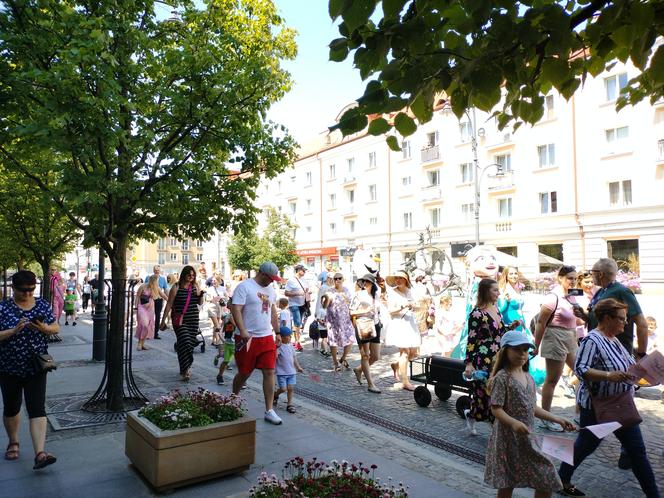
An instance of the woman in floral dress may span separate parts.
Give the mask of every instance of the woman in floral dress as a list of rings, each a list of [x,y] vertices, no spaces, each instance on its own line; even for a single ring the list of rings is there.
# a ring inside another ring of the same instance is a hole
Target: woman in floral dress
[[[520,320],[515,320],[507,328],[496,306],[500,293],[497,281],[493,279],[482,279],[478,286],[477,303],[468,316],[468,338],[465,361],[466,367],[464,374],[467,378],[473,377],[473,371],[485,371],[487,378],[491,371],[493,359],[500,347],[500,341],[503,334],[509,329],[514,329],[520,325]],[[470,409],[465,411],[467,425],[471,435],[476,435],[475,422],[488,420],[493,422],[493,416],[490,409],[490,398],[486,388],[486,380],[482,379],[473,382]]]
[[[323,306],[326,310],[326,319],[328,334],[328,341],[335,371],[339,371],[341,365],[348,369],[350,368],[346,359],[351,350],[351,346],[355,343],[355,331],[351,320],[349,307],[352,297],[350,291],[343,286],[344,276],[340,273],[334,274],[334,287],[329,289],[321,301]],[[337,351],[339,347],[343,348],[342,356],[337,361]]]

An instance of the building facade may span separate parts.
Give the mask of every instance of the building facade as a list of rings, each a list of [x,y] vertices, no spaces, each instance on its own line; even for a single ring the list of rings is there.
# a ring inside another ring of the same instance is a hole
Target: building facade
[[[545,97],[545,114],[535,126],[523,125],[515,132],[498,129],[496,121],[485,113],[471,111],[460,120],[441,102],[430,122],[420,126],[415,134],[400,140],[402,151],[397,153],[387,147],[384,136],[376,137],[361,133],[343,138],[338,132],[322,135],[315,141],[303,147],[293,168],[260,186],[258,207],[272,206],[289,214],[299,227],[296,234],[301,261],[318,271],[326,260],[332,260],[342,269],[348,270],[354,249],[362,247],[380,256],[382,272],[394,271],[418,246],[419,234],[429,228],[433,245],[456,257],[460,248],[475,241],[475,176],[480,174],[479,240],[518,258],[520,270],[528,277],[549,269],[556,260],[588,269],[598,257],[611,256],[625,268],[639,270],[643,289],[664,290],[664,102],[644,103],[615,112],[615,102],[620,90],[637,71],[632,66],[617,64],[611,71],[589,79],[569,102],[554,92]],[[474,164],[472,137],[476,135],[478,168]],[[455,259],[455,270],[461,270],[461,260]]]

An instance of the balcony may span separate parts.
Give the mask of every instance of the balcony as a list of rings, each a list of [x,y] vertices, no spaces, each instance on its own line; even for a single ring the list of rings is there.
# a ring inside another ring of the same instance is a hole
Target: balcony
[[[354,174],[348,174],[343,178],[343,182],[342,182],[344,186],[348,186],[357,183],[357,180]]]
[[[436,146],[431,146],[421,149],[421,161],[422,163],[434,161],[440,159],[440,155],[439,146],[435,145]]]
[[[489,194],[494,194],[503,193],[515,190],[514,175],[514,170],[508,170],[499,175],[489,176],[486,180]]]
[[[497,223],[495,224],[495,228],[496,232],[508,232],[512,230],[512,223],[510,222],[500,222],[502,223]]]
[[[442,199],[442,190],[439,185],[429,185],[431,186],[422,187],[421,192],[420,198],[422,202],[428,202],[440,200]]]
[[[656,162],[659,163],[664,163],[664,139],[659,139],[657,142],[657,153]]]
[[[350,203],[345,207],[343,212],[343,216],[348,217],[352,216],[356,216],[357,214],[355,210],[355,206],[354,203]]]

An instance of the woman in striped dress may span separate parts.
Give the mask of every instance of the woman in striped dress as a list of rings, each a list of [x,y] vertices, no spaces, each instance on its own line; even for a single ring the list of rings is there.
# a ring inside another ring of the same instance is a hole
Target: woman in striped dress
[[[191,366],[193,362],[193,350],[197,342],[196,337],[199,327],[199,310],[197,305],[201,303],[205,292],[200,290],[196,282],[196,272],[192,266],[185,266],[181,271],[178,283],[174,284],[170,290],[167,303],[160,324],[160,330],[166,330],[166,318],[171,310],[171,319],[177,340],[176,348],[182,381],[189,381],[191,374]]]

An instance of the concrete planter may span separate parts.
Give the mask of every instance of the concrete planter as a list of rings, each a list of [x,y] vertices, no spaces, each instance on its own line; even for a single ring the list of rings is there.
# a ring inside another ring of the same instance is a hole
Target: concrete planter
[[[138,411],[127,413],[125,453],[132,463],[157,491],[161,491],[246,470],[254,461],[256,423],[255,419],[245,416],[235,421],[212,424],[204,427],[162,431],[148,420],[138,416]]]

